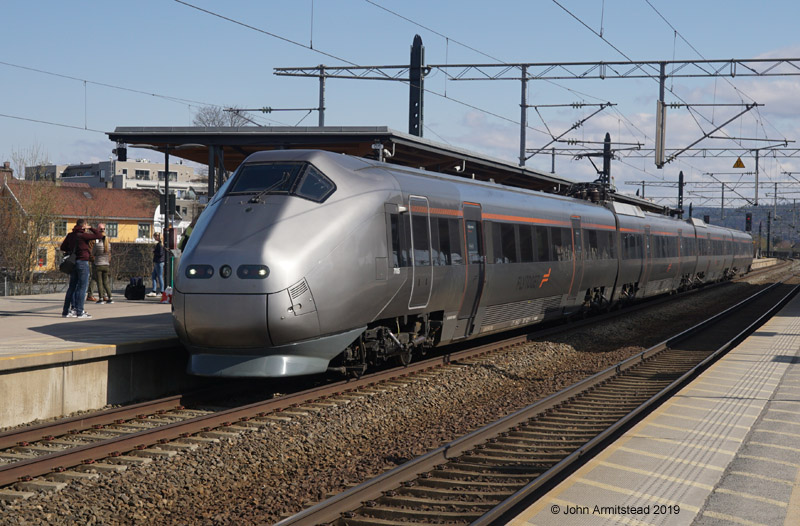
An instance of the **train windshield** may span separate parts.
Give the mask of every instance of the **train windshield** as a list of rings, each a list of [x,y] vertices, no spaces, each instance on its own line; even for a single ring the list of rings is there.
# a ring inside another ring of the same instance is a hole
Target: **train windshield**
[[[284,194],[293,195],[318,202],[324,201],[335,189],[334,183],[309,163],[301,162],[276,162],[272,163],[256,163],[243,165],[238,172],[229,190],[227,195],[239,195],[254,194],[251,202],[258,202],[261,196],[269,194]]]

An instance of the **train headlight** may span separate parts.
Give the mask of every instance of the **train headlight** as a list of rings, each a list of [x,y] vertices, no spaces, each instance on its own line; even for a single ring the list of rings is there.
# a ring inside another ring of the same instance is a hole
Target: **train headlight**
[[[212,267],[209,265],[190,265],[186,270],[185,274],[187,278],[194,279],[208,279],[212,277],[214,272]]]
[[[223,278],[228,278],[232,275],[232,270],[230,266],[228,265],[223,265],[220,269],[220,276]]]
[[[241,279],[265,279],[269,274],[269,268],[264,265],[240,265],[237,269],[237,276]]]

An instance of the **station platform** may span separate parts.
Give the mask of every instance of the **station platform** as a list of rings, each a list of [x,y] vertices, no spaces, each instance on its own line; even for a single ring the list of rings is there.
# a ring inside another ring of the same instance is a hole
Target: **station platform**
[[[512,526],[624,525],[783,526],[800,524],[800,295],[796,295],[777,315],[697,378],[510,522]]]
[[[134,301],[126,300],[120,290],[112,304],[87,303],[85,307],[92,319],[65,318],[61,316],[64,293],[0,297],[0,424],[1,428],[40,419],[61,416],[76,411],[100,408],[108,404],[124,403],[168,389],[172,384],[179,385],[186,362],[186,354],[180,345],[172,325],[171,304],[160,304],[160,297]]]

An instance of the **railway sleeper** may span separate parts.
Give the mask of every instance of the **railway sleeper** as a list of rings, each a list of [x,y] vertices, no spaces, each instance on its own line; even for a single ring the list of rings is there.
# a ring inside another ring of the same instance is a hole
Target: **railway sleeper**
[[[471,523],[484,514],[479,511],[465,511],[457,512],[441,510],[396,509],[378,506],[373,508],[363,508],[358,511],[365,517],[389,520],[397,520],[408,519],[416,521],[430,517],[433,511],[436,511],[436,518],[443,521]]]
[[[469,480],[464,480],[453,478],[431,478],[418,481],[418,488],[451,490],[458,483],[459,491],[500,492],[513,492],[525,485],[535,475],[527,475],[518,482],[512,480],[499,482],[493,481]]]
[[[466,459],[459,461],[452,461],[447,464],[447,468],[443,473],[462,472],[477,477],[485,477],[496,481],[496,477],[503,477],[511,479],[528,477],[533,475],[537,476],[547,470],[550,465],[534,466],[527,465],[523,466],[517,465],[493,466],[468,462]]]
[[[471,500],[455,500],[408,495],[383,496],[376,501],[379,506],[382,504],[392,508],[401,508],[405,509],[409,508],[424,509],[434,511],[442,511],[459,512],[476,508],[490,509],[503,500],[504,498],[495,494],[494,498],[487,499],[488,494],[484,494],[480,492],[473,492]],[[456,498],[459,496],[457,492],[453,491],[450,496]],[[481,498],[481,501],[475,502],[475,497]]]
[[[563,450],[547,452],[545,451],[515,451],[493,450],[483,450],[480,454],[473,457],[478,461],[482,461],[497,464],[503,464],[517,462],[548,462],[557,461],[569,455],[574,450]]]
[[[456,501],[467,499],[478,498],[485,499],[492,502],[499,502],[505,499],[508,495],[516,486],[504,491],[490,491],[474,489],[465,489],[462,484],[455,485],[451,481],[449,487],[425,487],[418,485],[403,488],[396,491],[397,495],[393,498],[401,499],[405,494],[419,498],[439,499],[443,502]]]
[[[576,440],[569,443],[560,442],[556,443],[551,442],[529,443],[520,444],[514,443],[496,443],[486,448],[496,451],[517,451],[521,450],[532,451],[549,452],[556,451],[573,450],[581,446],[585,443],[585,440]]]

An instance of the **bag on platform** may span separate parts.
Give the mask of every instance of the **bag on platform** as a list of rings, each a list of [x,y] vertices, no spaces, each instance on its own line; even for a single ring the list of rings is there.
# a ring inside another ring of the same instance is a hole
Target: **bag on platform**
[[[63,273],[67,274],[71,274],[76,268],[77,255],[74,251],[65,255],[59,265],[59,270]]]
[[[145,286],[143,283],[142,278],[131,278],[130,283],[126,287],[124,295],[126,299],[131,300],[143,300],[145,297]]]

